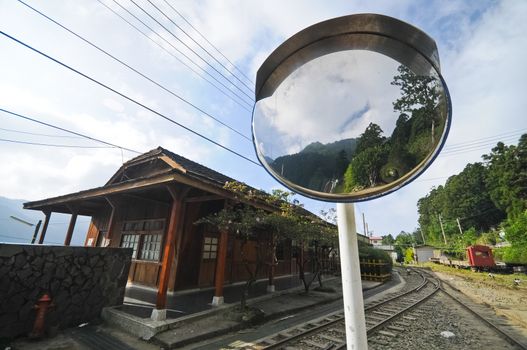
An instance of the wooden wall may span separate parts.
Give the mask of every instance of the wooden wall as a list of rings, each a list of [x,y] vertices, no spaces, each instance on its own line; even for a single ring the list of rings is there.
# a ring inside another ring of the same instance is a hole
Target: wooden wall
[[[180,246],[177,266],[174,261],[169,282],[169,290],[179,290],[200,287],[210,287],[214,285],[216,259],[203,260],[204,237],[219,237],[217,229],[203,224],[199,225],[194,224],[198,219],[222,209],[224,205],[223,199],[215,201],[186,203],[183,227]],[[120,247],[123,223],[130,220],[166,219],[164,237],[169,222],[170,204],[136,198],[118,201],[120,209],[117,213],[115,231],[109,245],[113,247]],[[225,282],[227,284],[246,280],[249,276],[241,255],[241,248],[242,242],[230,234],[228,242]],[[157,287],[160,268],[160,262],[138,260],[134,259],[130,268],[129,281],[153,287]],[[94,247],[100,234],[107,232],[111,211],[109,205],[107,209],[99,215],[93,217],[86,238],[86,244],[91,240]],[[291,241],[284,242],[283,257],[275,268],[275,277],[297,273],[297,268],[292,254]],[[248,259],[254,263],[250,267],[254,269],[256,261],[256,241],[247,241],[245,250]],[[260,269],[257,278],[268,278],[268,267],[264,264]],[[267,245],[262,245],[259,249],[267,249]]]

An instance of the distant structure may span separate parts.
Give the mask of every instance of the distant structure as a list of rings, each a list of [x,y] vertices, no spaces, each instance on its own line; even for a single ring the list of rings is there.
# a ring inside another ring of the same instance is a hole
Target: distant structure
[[[417,246],[413,247],[414,253],[414,259],[416,263],[420,263],[429,262],[431,257],[432,259],[434,256],[434,250],[437,249],[433,247],[428,245],[419,245],[421,246]]]
[[[370,242],[373,246],[377,246],[382,245],[382,237],[373,236],[369,238]]]

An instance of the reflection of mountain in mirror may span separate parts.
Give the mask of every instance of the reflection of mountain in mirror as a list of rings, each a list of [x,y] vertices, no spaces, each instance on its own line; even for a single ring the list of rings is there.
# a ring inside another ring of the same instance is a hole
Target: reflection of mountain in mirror
[[[258,101],[255,107],[254,128],[259,156],[274,175],[292,184],[311,191],[339,194],[359,194],[369,192],[409,177],[432,155],[442,137],[447,117],[447,107],[442,85],[432,68],[427,76],[416,75],[408,68],[379,53],[362,50],[351,50],[325,55],[306,63],[288,76],[270,97]]]

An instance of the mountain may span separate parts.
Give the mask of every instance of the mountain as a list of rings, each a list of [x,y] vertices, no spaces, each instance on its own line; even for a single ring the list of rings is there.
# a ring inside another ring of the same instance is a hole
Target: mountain
[[[312,143],[305,147],[300,153],[316,153],[322,155],[335,156],[343,150],[345,151],[349,160],[350,160],[355,151],[357,142],[356,139],[351,138],[337,141],[332,143],[324,144],[317,142]]]
[[[326,192],[331,192],[333,181],[337,180],[341,182],[344,173],[356,149],[356,140],[351,138],[337,141],[332,143],[324,144],[317,142],[311,143],[298,153],[277,158],[271,165],[275,171],[290,181],[303,187]]]
[[[44,213],[37,211],[23,209],[23,203],[29,201],[23,200],[0,197],[0,242],[19,243],[30,243],[36,226],[30,226],[14,219],[11,216],[18,218],[35,225],[40,220],[44,221]],[[69,223],[70,215],[56,213],[52,213],[44,243],[53,244],[63,244]],[[76,224],[71,243],[73,245],[84,245],[85,236],[88,229],[90,217],[79,216]]]

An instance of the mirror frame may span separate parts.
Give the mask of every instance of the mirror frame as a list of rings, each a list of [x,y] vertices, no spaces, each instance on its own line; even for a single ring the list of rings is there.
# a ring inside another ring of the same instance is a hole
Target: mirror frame
[[[435,41],[424,32],[409,24],[391,17],[377,14],[355,14],[332,19],[315,24],[299,32],[288,39],[272,52],[258,70],[255,88],[255,103],[252,116],[252,133],[253,143],[258,159],[269,174],[284,186],[297,193],[314,199],[331,202],[357,202],[369,200],[389,194],[412,182],[426,170],[439,154],[445,143],[451,125],[452,109],[450,94],[440,71],[439,55]],[[281,83],[298,68],[312,60],[332,53],[347,50],[367,50],[385,55],[408,67],[416,74],[430,74],[430,67],[434,70],[440,79],[445,96],[446,110],[445,126],[441,138],[434,150],[415,168],[392,183],[363,190],[356,195],[352,193],[340,194],[319,192],[302,187],[276,175],[261,155],[257,147],[254,117],[257,102],[272,95]]]

